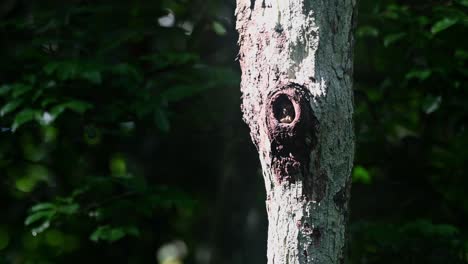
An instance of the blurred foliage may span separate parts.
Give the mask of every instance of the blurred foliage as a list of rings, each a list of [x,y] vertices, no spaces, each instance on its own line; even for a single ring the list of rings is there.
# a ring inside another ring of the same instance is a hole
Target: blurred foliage
[[[3,216],[0,220],[0,263],[80,263],[84,262],[155,263],[157,249],[169,241],[180,239],[187,243],[189,254],[188,263],[198,263],[190,252],[208,232],[206,219],[210,217],[213,195],[220,181],[219,172],[226,162],[221,145],[231,144],[249,150],[248,134],[225,133],[234,122],[240,122],[240,113],[228,117],[228,108],[239,108],[239,70],[235,60],[237,49],[233,18],[234,2],[173,0],[149,1],[34,1],[6,0],[0,3],[0,142],[0,200]],[[359,4],[359,21],[356,33],[355,64],[355,86],[357,155],[353,178],[349,251],[351,263],[468,263],[468,195],[464,189],[468,184],[468,133],[467,71],[468,49],[468,4],[466,0],[444,1],[381,1],[361,0]]]
[[[0,160],[2,216],[0,223],[0,263],[80,263],[85,262],[156,263],[155,252],[162,243],[179,236],[191,244],[193,226],[197,220],[195,210],[203,204],[202,193],[189,187],[192,180],[183,179],[197,171],[186,159],[192,154],[178,154],[190,148],[191,134],[200,131],[181,126],[187,118],[194,119],[187,126],[210,128],[202,125],[224,116],[207,107],[192,114],[191,105],[210,100],[203,95],[209,91],[230,87],[237,89],[239,78],[238,70],[225,61],[234,62],[235,41],[229,46],[232,52],[204,54],[210,47],[204,40],[228,39],[226,29],[232,16],[218,11],[223,7],[214,1],[100,1],[29,1],[11,0],[0,2],[0,117]]]
[[[353,177],[350,253],[352,263],[468,263],[468,233],[466,220],[468,215],[468,196],[465,189],[468,184],[468,153],[467,148],[468,100],[467,64],[468,40],[468,2],[463,0],[454,1],[372,1],[362,0],[359,6],[359,21],[356,33],[355,66],[355,82],[357,157]]]

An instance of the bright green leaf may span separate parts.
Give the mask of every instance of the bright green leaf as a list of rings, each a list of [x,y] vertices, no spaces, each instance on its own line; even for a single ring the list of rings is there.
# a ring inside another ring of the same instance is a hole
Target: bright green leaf
[[[432,34],[436,34],[452,26],[458,22],[458,20],[454,18],[451,18],[447,17],[442,19],[437,22],[432,26],[431,31]]]
[[[48,210],[56,208],[54,207],[56,206],[52,203],[40,203],[38,204],[37,204],[32,207],[31,206],[31,211],[34,212],[40,211],[43,210]]]
[[[37,180],[33,178],[25,176],[17,179],[16,178],[15,184],[16,188],[21,191],[27,193],[31,192],[33,190],[37,183]]]
[[[129,174],[127,171],[127,164],[125,159],[122,155],[118,154],[116,155],[115,155],[110,159],[109,166],[111,172],[113,176],[118,177],[124,177],[124,178],[129,176]]]
[[[368,171],[368,170],[361,166],[355,166],[353,170],[353,172],[352,176],[353,182],[360,182],[366,184],[372,183],[371,182],[371,177]]]
[[[31,230],[33,236],[37,236],[36,235],[41,233],[48,229],[50,226],[50,221],[48,220],[45,221],[41,223],[43,224],[40,224],[40,225],[36,227]]]
[[[55,211],[48,210],[46,211],[41,211],[35,212],[27,217],[25,220],[24,224],[27,226],[37,222],[40,220],[49,220],[55,215]]]

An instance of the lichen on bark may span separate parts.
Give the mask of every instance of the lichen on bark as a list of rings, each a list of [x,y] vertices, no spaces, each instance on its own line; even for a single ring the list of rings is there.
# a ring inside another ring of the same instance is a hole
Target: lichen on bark
[[[354,143],[352,125],[352,55],[353,41],[352,32],[355,13],[355,0],[268,0],[258,1],[238,0],[236,12],[240,46],[239,59],[242,71],[242,108],[245,121],[250,128],[252,139],[258,150],[267,192],[267,209],[269,221],[268,242],[268,262],[277,264],[294,263],[340,263],[344,257],[345,229],[348,213],[349,187],[354,151]]]

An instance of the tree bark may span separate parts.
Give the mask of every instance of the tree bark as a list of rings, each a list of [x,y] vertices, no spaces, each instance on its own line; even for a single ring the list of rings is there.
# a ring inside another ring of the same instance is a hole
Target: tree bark
[[[353,106],[352,97],[352,61],[353,39],[352,32],[355,14],[355,0],[237,0],[236,14],[240,48],[239,58],[242,71],[242,80],[241,84],[244,120],[250,128],[252,139],[259,153],[267,194],[266,204],[269,222],[268,235],[268,263],[274,264],[311,263],[343,263],[345,259],[345,232],[348,213],[348,205],[354,149],[354,139],[352,121]]]

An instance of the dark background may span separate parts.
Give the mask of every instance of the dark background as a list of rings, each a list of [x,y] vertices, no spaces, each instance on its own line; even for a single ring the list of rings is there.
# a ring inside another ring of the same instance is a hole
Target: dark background
[[[0,8],[0,263],[158,263],[157,251],[168,243],[175,246],[175,255],[188,251],[183,263],[266,263],[266,242],[267,222],[264,202],[265,194],[258,158],[240,111],[240,70],[236,58],[238,50],[233,1],[196,0],[150,1],[55,1],[1,0]],[[468,1],[391,1],[363,0],[359,2],[355,55],[355,127],[357,148],[352,188],[349,251],[350,263],[468,263],[468,130],[467,64],[468,56]],[[182,263],[181,256],[169,261],[167,257],[159,263]]]

